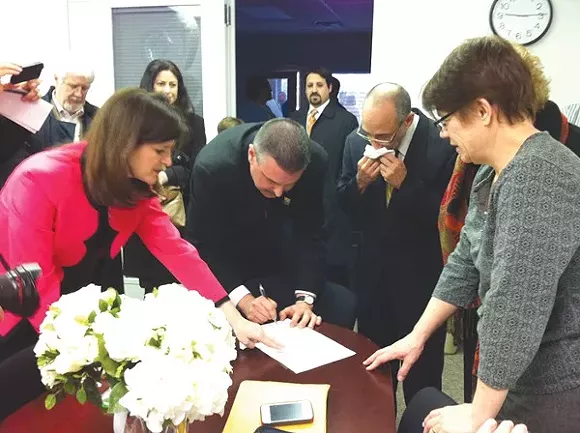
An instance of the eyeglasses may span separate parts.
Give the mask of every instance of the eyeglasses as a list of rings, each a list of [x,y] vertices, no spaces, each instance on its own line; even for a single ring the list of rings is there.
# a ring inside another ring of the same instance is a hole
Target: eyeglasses
[[[369,143],[375,142],[381,145],[386,145],[391,144],[397,135],[404,121],[399,124],[399,125],[394,133],[388,138],[383,135],[377,137],[368,135],[369,134],[360,127],[359,128],[356,133],[359,136]]]
[[[446,121],[453,115],[459,111],[460,110],[455,110],[448,113],[437,120],[434,121],[434,125],[442,129],[446,129]]]

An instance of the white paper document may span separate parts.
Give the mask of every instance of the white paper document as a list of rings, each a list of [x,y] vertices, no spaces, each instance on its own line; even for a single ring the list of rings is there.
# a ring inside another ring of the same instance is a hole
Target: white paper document
[[[0,114],[26,129],[34,133],[38,132],[48,116],[53,106],[49,103],[41,99],[32,102],[28,101],[22,101],[22,95],[6,91],[0,92]]]
[[[316,331],[309,328],[300,329],[296,327],[290,328],[290,318],[284,321],[263,325],[264,331],[279,342],[285,346],[279,350],[268,347],[261,343],[257,343],[256,347],[272,358],[281,363],[295,373],[300,373],[353,356],[355,352]]]

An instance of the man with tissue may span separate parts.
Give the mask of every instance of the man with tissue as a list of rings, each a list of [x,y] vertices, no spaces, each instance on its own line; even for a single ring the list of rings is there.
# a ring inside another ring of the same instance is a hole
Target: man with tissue
[[[440,138],[438,127],[418,109],[412,108],[409,93],[398,84],[383,83],[374,87],[365,98],[362,110],[361,127],[349,135],[345,145],[341,175],[338,187],[339,199],[345,211],[350,214],[363,236],[356,268],[356,288],[359,299],[358,321],[359,331],[382,347],[396,341],[410,331],[422,313],[430,298],[443,266],[437,223],[440,203],[453,169],[456,153],[447,140]],[[443,364],[445,332],[443,327],[429,340],[420,359],[415,365],[404,383],[405,400],[409,402],[413,395],[422,388],[431,386],[440,389]],[[392,364],[392,370],[395,387],[398,364]]]

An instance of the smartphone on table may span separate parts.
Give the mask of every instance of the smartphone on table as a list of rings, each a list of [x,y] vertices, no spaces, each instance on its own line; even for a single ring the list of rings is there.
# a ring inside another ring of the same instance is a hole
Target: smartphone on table
[[[260,407],[262,424],[267,425],[281,425],[307,423],[313,421],[313,410],[311,402],[307,400],[296,401],[265,404]]]

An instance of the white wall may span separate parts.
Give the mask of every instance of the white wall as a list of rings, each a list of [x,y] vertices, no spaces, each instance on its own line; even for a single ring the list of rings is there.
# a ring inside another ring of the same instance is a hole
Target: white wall
[[[219,0],[19,0],[16,14],[6,13],[9,0],[0,0],[0,14],[3,18],[0,27],[0,62],[7,61],[24,65],[39,61],[46,65],[41,77],[42,81],[41,90],[43,94],[54,82],[54,72],[66,54],[70,52],[82,54],[95,70],[95,80],[87,96],[87,101],[100,106],[114,91],[113,48],[111,7],[197,5],[196,14],[202,15],[202,46],[203,90],[204,96],[203,109],[208,140],[215,135],[218,122],[234,108],[228,108],[228,96],[225,48],[226,44],[223,16],[223,1]]]
[[[67,0],[20,0],[16,3],[5,0],[0,0],[0,14],[2,18],[0,26],[0,61],[17,63],[25,65],[40,61],[44,63],[45,67],[41,76],[42,81],[41,90],[46,91],[53,82],[54,71],[59,59],[69,50],[69,34],[67,4]]]
[[[392,81],[403,85],[411,95],[414,106],[421,106],[419,97],[421,89],[430,78],[450,51],[465,39],[490,34],[489,15],[492,0],[413,0],[397,1],[375,0],[374,13],[371,72],[377,81]],[[554,16],[551,28],[541,40],[528,47],[542,59],[547,75],[552,79],[551,98],[561,107],[571,103],[580,103],[580,50],[577,45],[580,38],[580,27],[577,22],[580,17],[580,0],[552,0]]]

